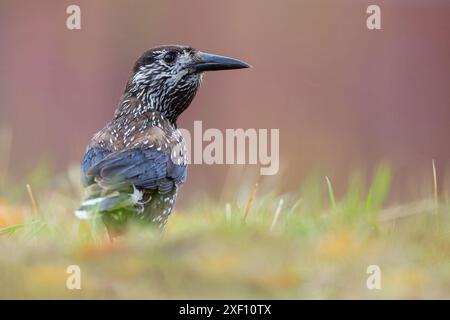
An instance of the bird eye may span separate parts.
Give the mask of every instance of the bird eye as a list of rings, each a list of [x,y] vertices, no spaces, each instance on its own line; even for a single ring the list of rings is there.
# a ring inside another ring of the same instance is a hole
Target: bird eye
[[[175,52],[171,51],[171,52],[166,53],[163,58],[166,63],[173,63],[175,61],[177,54]]]

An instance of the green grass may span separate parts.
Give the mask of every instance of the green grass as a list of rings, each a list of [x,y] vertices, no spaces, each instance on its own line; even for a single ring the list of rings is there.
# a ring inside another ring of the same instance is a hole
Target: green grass
[[[187,298],[265,298],[269,299],[334,298],[450,298],[450,207],[445,192],[440,194],[441,202],[437,203],[434,197],[437,193],[430,189],[430,196],[410,203],[389,206],[385,205],[391,183],[392,171],[384,164],[374,174],[369,184],[359,173],[350,177],[347,191],[342,197],[337,197],[330,178],[319,177],[303,184],[299,192],[288,194],[275,194],[263,191],[264,185],[246,194],[242,203],[229,199],[222,203],[196,199],[177,207],[163,235],[148,228],[132,226],[127,235],[112,244],[108,240],[102,227],[92,228],[87,224],[76,220],[72,214],[81,199],[77,169],[70,169],[66,175],[53,178],[41,170],[29,179],[35,206],[29,200],[26,188],[4,190],[3,215],[13,215],[19,208],[27,213],[26,221],[0,228],[0,298],[145,298],[154,299]],[[366,286],[367,267],[374,264],[381,268],[382,290],[368,290]],[[78,265],[81,269],[81,290],[67,290],[66,285],[68,265]]]

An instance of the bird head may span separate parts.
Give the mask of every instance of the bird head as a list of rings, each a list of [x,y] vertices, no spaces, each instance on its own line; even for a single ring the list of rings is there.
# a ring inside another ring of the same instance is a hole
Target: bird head
[[[172,45],[152,48],[141,55],[133,67],[125,92],[125,99],[130,97],[135,97],[144,104],[147,109],[157,110],[170,120],[175,122],[178,116],[188,107],[195,95],[201,83],[203,72],[212,71],[248,68],[249,65],[241,61],[227,57],[202,52],[187,46],[176,46]]]

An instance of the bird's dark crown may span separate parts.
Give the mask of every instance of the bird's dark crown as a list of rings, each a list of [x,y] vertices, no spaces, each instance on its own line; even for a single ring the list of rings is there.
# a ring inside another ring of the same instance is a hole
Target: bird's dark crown
[[[143,53],[138,59],[135,64],[132,71],[134,73],[138,71],[140,67],[147,65],[153,64],[159,58],[162,53],[172,54],[175,55],[179,55],[185,52],[188,53],[196,52],[193,48],[188,46],[170,45],[160,46],[152,48]]]
[[[203,53],[188,46],[169,45],[152,48],[140,56],[133,68],[120,103],[115,115],[115,119],[125,116],[138,116],[148,111],[158,111],[174,125],[178,117],[191,103],[201,83],[203,72],[207,71],[231,69],[246,68],[250,66],[241,61],[221,56]]]

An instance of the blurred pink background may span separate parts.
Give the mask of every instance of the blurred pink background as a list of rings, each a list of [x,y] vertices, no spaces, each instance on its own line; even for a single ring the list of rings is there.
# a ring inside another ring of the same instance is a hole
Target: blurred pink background
[[[10,127],[13,133],[9,172],[22,177],[42,160],[50,160],[57,171],[63,171],[70,165],[79,162],[91,136],[111,119],[134,61],[147,48],[161,44],[188,44],[200,50],[239,58],[253,65],[251,70],[207,74],[203,85],[192,105],[181,117],[178,126],[190,129],[194,120],[203,120],[203,128],[280,128],[280,179],[283,191],[296,189],[310,172],[329,175],[337,186],[344,185],[350,173],[357,169],[370,171],[384,159],[392,164],[396,174],[394,187],[400,194],[410,180],[431,171],[431,158],[436,159],[440,177],[445,177],[450,158],[450,1],[419,1],[299,0],[166,1],[10,1],[0,0],[0,126]],[[228,166],[202,166],[190,166],[187,192],[215,192],[223,187]],[[369,31],[366,27],[366,9],[369,4],[378,4],[382,11],[382,31]],[[74,3],[81,7],[82,29],[73,32],[66,29],[66,7]]]

